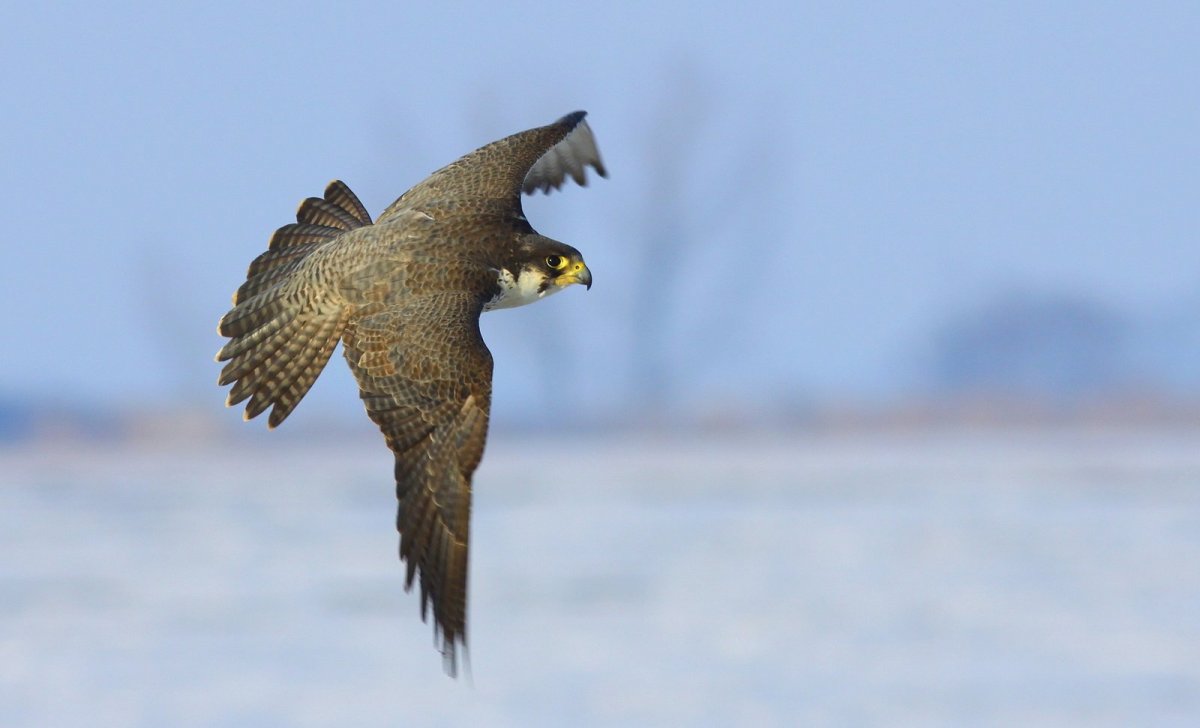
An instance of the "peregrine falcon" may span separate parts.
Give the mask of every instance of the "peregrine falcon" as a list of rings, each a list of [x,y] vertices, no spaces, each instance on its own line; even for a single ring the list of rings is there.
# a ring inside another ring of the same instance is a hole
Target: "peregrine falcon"
[[[233,296],[233,308],[220,319],[218,333],[230,339],[215,357],[225,363],[217,383],[231,385],[226,406],[246,402],[245,420],[270,409],[268,428],[279,426],[309,390],[340,340],[368,414],[394,453],[400,558],[407,563],[406,591],[419,576],[422,620],[432,608],[434,633],[448,673],[456,674],[457,648],[466,644],[467,571],[472,478],[483,454],[489,418],[493,359],[481,336],[478,317],[485,311],[528,304],[577,283],[590,287],[593,278],[578,249],[538,234],[523,215],[520,194],[559,189],[568,175],[579,185],[587,185],[586,167],[607,176],[584,112],[576,111],[555,122],[490,143],[439,170],[403,194],[374,221],[349,186],[335,179],[320,198],[311,197],[299,204],[295,222],[275,230],[265,251],[250,264],[246,280]]]

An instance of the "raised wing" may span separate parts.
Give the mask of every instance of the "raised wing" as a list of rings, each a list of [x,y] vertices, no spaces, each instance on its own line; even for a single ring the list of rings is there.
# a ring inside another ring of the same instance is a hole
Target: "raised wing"
[[[379,313],[351,321],[343,336],[346,358],[358,382],[367,413],[380,428],[395,457],[395,476],[398,502],[397,527],[400,534],[400,557],[407,562],[406,589],[410,589],[419,573],[422,619],[432,607],[435,638],[439,641],[447,672],[456,674],[458,645],[465,646],[471,478],[481,459],[485,444],[490,406],[492,358],[479,333],[478,320],[483,306],[477,298],[457,292],[413,296]]]
[[[586,168],[591,165],[601,177],[607,177],[607,172],[602,162],[592,131],[583,116],[584,112],[575,112],[581,116],[573,129],[560,141],[543,154],[528,171],[523,181],[522,192],[530,194],[539,189],[548,194],[551,189],[560,189],[568,174],[580,186],[587,186]]]
[[[520,210],[520,194],[540,189],[546,192],[560,187],[568,175],[580,185],[586,185],[586,168],[591,165],[602,178],[607,175],[593,135],[585,120],[586,112],[576,111],[549,125],[517,133],[476,150],[434,173],[400,197],[380,215],[376,222],[384,222],[402,209],[436,205],[442,201],[469,199],[482,200],[500,200]]]

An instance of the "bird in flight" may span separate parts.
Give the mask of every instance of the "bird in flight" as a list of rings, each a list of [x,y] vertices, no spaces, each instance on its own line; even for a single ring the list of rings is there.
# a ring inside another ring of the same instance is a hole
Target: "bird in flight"
[[[483,454],[489,420],[493,359],[480,334],[479,317],[485,311],[528,304],[577,283],[590,288],[592,276],[578,249],[538,234],[523,215],[520,195],[560,188],[567,176],[586,186],[586,167],[607,176],[584,112],[577,111],[549,124],[495,141],[440,169],[399,197],[374,222],[354,193],[341,181],[330,182],[321,198],[304,199],[296,213],[297,221],[275,230],[264,253],[254,259],[217,331],[230,339],[215,357],[224,364],[218,385],[231,385],[226,406],[244,402],[247,421],[269,409],[268,428],[281,424],[314,383],[340,340],[367,412],[394,453],[400,557],[406,562],[406,590],[419,580],[423,621],[432,610],[434,634],[448,673],[456,674],[458,647],[465,647],[469,529],[472,477]]]

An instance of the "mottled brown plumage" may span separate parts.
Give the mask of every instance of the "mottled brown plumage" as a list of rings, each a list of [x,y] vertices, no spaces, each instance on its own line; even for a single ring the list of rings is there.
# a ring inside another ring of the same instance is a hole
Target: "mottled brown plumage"
[[[396,200],[374,222],[352,191],[341,181],[332,181],[321,198],[307,198],[297,210],[297,222],[277,229],[264,253],[256,258],[217,330],[231,339],[216,356],[225,363],[218,384],[232,384],[227,404],[246,402],[247,420],[269,409],[268,427],[280,425],[310,388],[340,339],[368,414],[394,453],[401,558],[407,562],[406,588],[419,578],[423,619],[430,608],[448,672],[455,673],[458,645],[465,645],[471,479],[484,451],[490,407],[492,358],[479,333],[479,316],[484,310],[527,303],[576,282],[590,286],[591,275],[577,249],[536,234],[521,212],[521,193],[560,188],[567,175],[584,185],[587,165],[606,175],[583,111],[575,112],[547,126],[521,132],[481,148],[436,172]]]

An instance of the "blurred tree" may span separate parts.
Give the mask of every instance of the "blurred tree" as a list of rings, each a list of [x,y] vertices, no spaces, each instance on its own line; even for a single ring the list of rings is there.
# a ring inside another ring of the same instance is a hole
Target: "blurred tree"
[[[973,393],[1065,400],[1116,390],[1127,383],[1126,348],[1131,323],[1106,306],[1092,299],[1058,293],[1045,294],[1014,290],[995,297],[972,312],[957,317],[945,324],[935,338],[935,377],[939,387],[953,393]]]
[[[216,324],[238,282],[231,282],[228,292],[196,290],[194,277],[188,275],[183,261],[172,255],[171,248],[148,240],[143,242],[134,261],[129,289],[133,311],[132,319],[141,321],[144,336],[157,363],[153,368],[171,400],[171,406],[202,406],[211,402],[220,403],[225,395],[216,389],[217,368],[212,358],[222,342],[216,331]],[[143,401],[129,405],[144,407],[150,403]]]
[[[1145,323],[1134,332],[1131,345],[1132,367],[1140,381],[1148,382],[1175,393],[1193,396],[1200,394],[1200,284],[1149,314]]]
[[[696,404],[705,397],[696,392],[684,393],[725,358],[744,356],[745,315],[760,283],[786,237],[776,229],[771,190],[781,186],[782,160],[777,116],[738,104],[717,104],[716,85],[696,65],[683,61],[668,72],[658,104],[648,115],[643,151],[645,188],[638,197],[643,207],[632,216],[637,226],[631,238],[640,279],[635,281],[630,316],[633,402],[651,419],[668,418],[679,404]],[[740,139],[738,146],[723,147],[707,143],[705,139]],[[732,122],[737,133],[711,133],[723,122]]]

